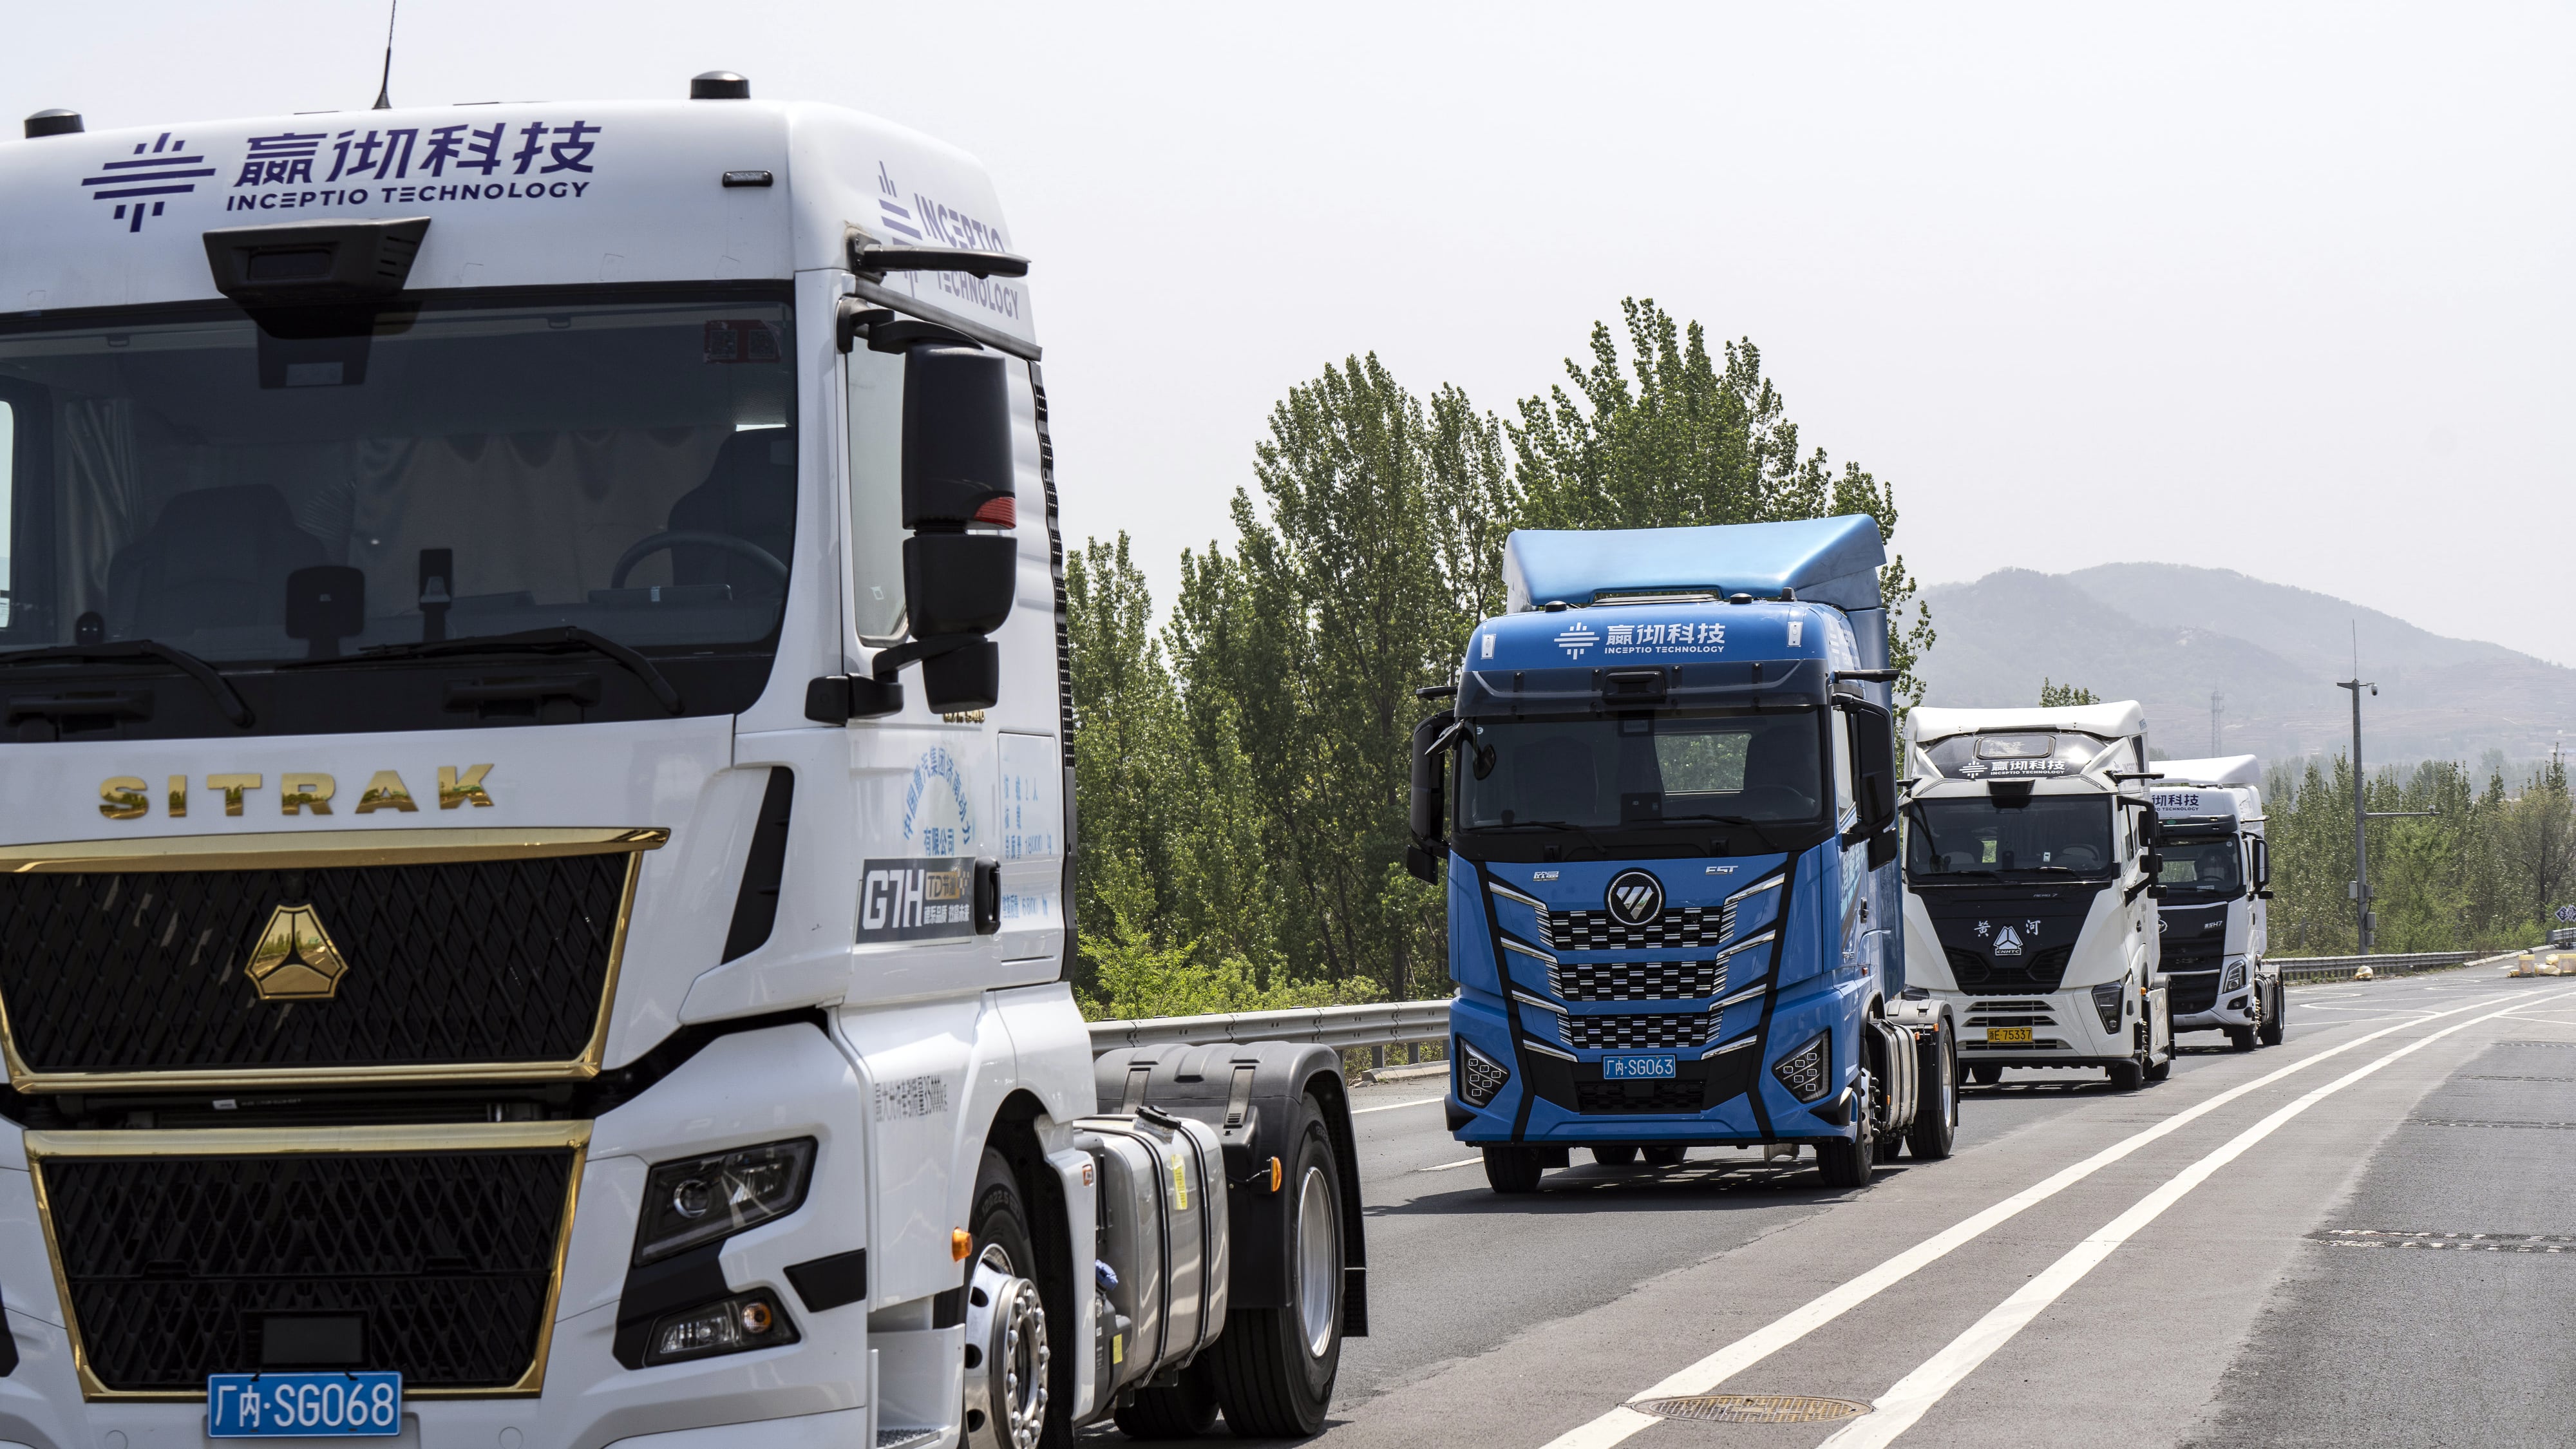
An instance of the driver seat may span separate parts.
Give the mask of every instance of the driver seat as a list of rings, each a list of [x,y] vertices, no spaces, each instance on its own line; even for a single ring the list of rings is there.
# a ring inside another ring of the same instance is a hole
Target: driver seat
[[[763,429],[736,433],[723,444],[704,484],[681,497],[670,509],[668,529],[737,536],[765,550],[783,564],[790,564],[795,522],[797,437],[791,429]],[[728,584],[735,599],[778,597],[785,583],[752,560],[727,550],[703,545],[676,545],[670,550],[673,581],[680,585]]]
[[[107,614],[111,638],[181,640],[201,629],[249,626],[283,627],[288,574],[326,561],[324,544],[299,528],[284,496],[271,485],[253,484],[198,489],[174,495],[139,539],[114,553],[109,569]]]

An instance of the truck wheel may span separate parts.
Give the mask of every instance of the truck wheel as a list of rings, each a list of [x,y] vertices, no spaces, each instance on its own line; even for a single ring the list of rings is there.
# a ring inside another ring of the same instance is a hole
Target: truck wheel
[[[1839,1190],[1866,1187],[1872,1179],[1876,1157],[1876,1143],[1866,1104],[1858,1106],[1855,1136],[1850,1139],[1828,1139],[1818,1144],[1818,1161],[1820,1174],[1826,1187]]]
[[[1646,1165],[1656,1167],[1670,1167],[1682,1165],[1688,1157],[1688,1147],[1679,1145],[1646,1146],[1642,1153]]]
[[[2252,1026],[2231,1026],[2224,1028],[2232,1049],[2238,1052],[2252,1052],[2256,1045],[2256,1029]]]
[[[1919,1043],[1919,1076],[1926,1089],[1926,1098],[1918,1102],[1916,1119],[1906,1140],[1917,1160],[1940,1160],[1952,1154],[1958,1110],[1956,1052],[1946,1025]]]
[[[2115,1092],[2127,1093],[2139,1091],[2146,1082],[2146,1067],[2142,1058],[2134,1057],[2110,1064],[2108,1073],[2110,1085]]]
[[[1238,1438],[1306,1438],[1322,1431],[1337,1375],[1342,1336],[1345,1231],[1341,1185],[1322,1116],[1311,1098],[1301,1098],[1295,1143],[1281,1191],[1292,1194],[1293,1252],[1292,1302],[1285,1307],[1232,1310],[1222,1335],[1201,1359],[1230,1430]]]
[[[1638,1158],[1638,1148],[1634,1146],[1603,1146],[1590,1149],[1592,1157],[1597,1164],[1608,1166],[1630,1165]]]
[[[1537,1190],[1543,1170],[1536,1149],[1521,1144],[1489,1143],[1482,1145],[1483,1164],[1490,1187],[1498,1194],[1526,1194]]]
[[[1202,1366],[1195,1364],[1182,1371],[1178,1384],[1171,1387],[1138,1389],[1128,1406],[1115,1411],[1117,1427],[1131,1440],[1172,1440],[1197,1438],[1213,1430],[1220,1409],[1215,1390]]]
[[[1016,1295],[1015,1353],[985,1364],[986,1346],[973,1343],[975,1314],[969,1313],[969,1360],[965,1443],[983,1449],[1031,1449],[1070,1441],[1066,1406],[1051,1401],[1047,1321],[1043,1303],[1032,1281],[1025,1293]],[[988,1148],[983,1154],[969,1219],[972,1244],[965,1283],[972,1294],[979,1269],[990,1267],[1005,1275],[1034,1280],[1038,1262],[1014,1171],[1000,1154]]]
[[[2276,1046],[2281,1045],[2284,1037],[2286,997],[2285,985],[2276,981],[2271,988],[2270,1008],[2266,1013],[2260,1028],[2260,1039],[2263,1045]]]
[[[1991,1086],[1999,1083],[2003,1067],[1999,1064],[1978,1064],[1967,1068],[1970,1079],[1980,1086]]]

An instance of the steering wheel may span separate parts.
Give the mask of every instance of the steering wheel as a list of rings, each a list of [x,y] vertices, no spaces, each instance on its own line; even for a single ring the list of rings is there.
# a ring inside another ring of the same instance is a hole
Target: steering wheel
[[[611,573],[610,588],[623,588],[633,567],[645,557],[676,546],[705,546],[719,548],[744,557],[784,585],[789,576],[788,566],[766,550],[746,539],[737,536],[703,531],[674,530],[655,533],[640,540],[625,551]]]

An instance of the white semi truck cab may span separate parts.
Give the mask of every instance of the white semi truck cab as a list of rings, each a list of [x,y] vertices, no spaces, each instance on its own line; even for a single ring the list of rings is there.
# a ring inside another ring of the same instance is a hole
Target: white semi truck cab
[[[421,1446],[1054,1445],[1103,1417],[1141,1433],[1313,1434],[1323,1423],[1343,1337],[1366,1321],[1356,1166],[1337,1053],[1318,1046],[1143,1047],[1096,1058],[1066,982],[1075,830],[1058,501],[1027,271],[982,168],[923,135],[840,109],[754,100],[741,77],[710,73],[683,100],[394,109],[89,131],[68,111],[37,115],[0,163],[0,997],[0,1442],[52,1448],[199,1443],[207,1434],[390,1435]]]
[[[2270,866],[2260,792],[2261,768],[2256,756],[2242,755],[2209,759],[2156,761],[2150,795],[2159,818],[2161,960],[2175,1031],[2223,1031],[2238,1051],[2280,1043],[2285,1029],[2285,997],[2278,967],[2266,961]]]
[[[2159,963],[2154,811],[2140,783],[2150,778],[2145,722],[2137,703],[2033,709],[1914,708],[1907,717],[1905,923],[1910,978],[1953,1006],[1961,1022],[1960,1057],[1973,1081],[1993,1085],[2006,1067],[2107,1068],[2113,1087],[2128,1092],[2171,1072],[2171,1026]]]

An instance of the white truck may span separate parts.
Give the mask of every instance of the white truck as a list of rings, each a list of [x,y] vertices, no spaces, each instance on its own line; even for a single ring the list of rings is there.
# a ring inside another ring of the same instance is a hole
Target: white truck
[[[1952,1004],[1960,1023],[1960,1059],[1970,1079],[1990,1086],[2009,1067],[2106,1068],[2114,1089],[2129,1092],[2171,1073],[2171,1025],[2159,965],[2154,809],[2138,783],[2151,778],[2144,717],[2134,701],[2081,706],[2002,709],[1913,708],[1907,718],[1904,902],[1909,978]]]
[[[2257,756],[2155,761],[2151,797],[2159,819],[2161,963],[2175,1031],[2223,1031],[2238,1052],[2281,1043],[2285,1027],[2285,996],[2278,968],[2266,961],[2270,870],[2260,792],[2261,769]]]
[[[1097,1058],[1066,982],[1074,827],[1058,500],[1026,273],[982,168],[925,136],[836,108],[754,101],[741,77],[711,72],[683,100],[358,111],[88,132],[74,113],[43,112],[0,149],[0,800],[0,1442],[50,1448],[198,1443],[205,1437],[387,1437],[422,1446],[1037,1448],[1108,1416],[1140,1435],[1315,1433],[1366,1300],[1355,1158],[1337,1053],[1321,1046],[1142,1047]]]

